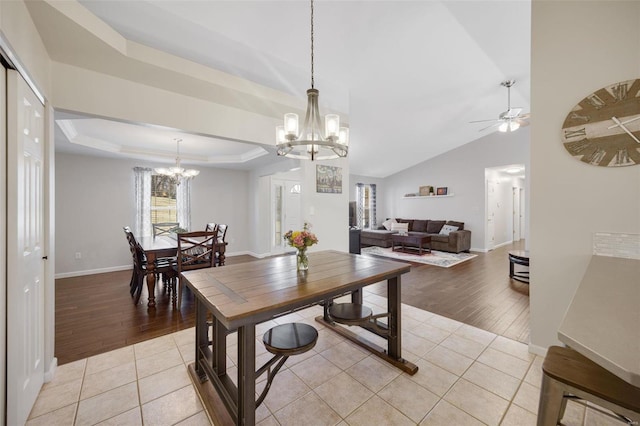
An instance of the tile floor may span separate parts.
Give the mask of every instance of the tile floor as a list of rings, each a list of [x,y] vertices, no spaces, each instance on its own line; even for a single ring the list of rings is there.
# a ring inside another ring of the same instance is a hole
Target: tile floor
[[[420,366],[418,373],[411,376],[383,362],[313,320],[323,312],[318,306],[277,318],[257,327],[257,366],[271,357],[264,349],[261,340],[262,333],[277,323],[297,321],[306,322],[318,328],[320,337],[315,348],[308,353],[290,358],[277,376],[267,397],[257,411],[257,423],[263,425],[536,425],[542,358],[528,353],[527,345],[403,304],[403,356]],[[52,382],[45,384],[32,410],[28,425],[210,425],[209,420],[191,383],[186,366],[194,360],[194,329],[189,329],[59,367]],[[621,424],[589,408],[569,402],[563,425],[617,425]],[[368,292],[364,297],[375,313],[385,311],[386,299]],[[229,353],[229,373],[235,378],[235,334],[228,336]],[[260,393],[265,380],[261,378],[256,389]]]

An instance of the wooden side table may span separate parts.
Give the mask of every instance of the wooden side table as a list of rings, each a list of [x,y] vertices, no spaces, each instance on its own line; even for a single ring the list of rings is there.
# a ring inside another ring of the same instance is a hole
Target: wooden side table
[[[509,277],[517,281],[529,284],[529,270],[528,272],[529,264],[529,251],[519,250],[509,251],[508,255],[509,257]],[[528,269],[526,271],[521,271],[515,272],[515,264],[521,265],[526,267]]]

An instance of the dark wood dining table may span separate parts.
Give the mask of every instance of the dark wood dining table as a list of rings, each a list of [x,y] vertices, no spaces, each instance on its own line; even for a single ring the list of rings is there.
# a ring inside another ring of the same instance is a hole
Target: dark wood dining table
[[[280,315],[320,303],[325,306],[325,315],[315,318],[319,322],[395,366],[410,374],[415,374],[419,367],[401,357],[401,275],[410,271],[410,264],[334,251],[321,251],[309,253],[309,271],[296,271],[296,256],[282,256],[246,263],[186,272],[182,274],[184,282],[192,289],[196,298],[196,360],[188,368],[206,407],[215,424],[255,425],[255,397],[256,365],[256,325]],[[344,327],[334,323],[326,316],[328,303],[335,297],[350,293],[352,301],[362,303],[363,287],[387,280],[387,325],[363,326],[386,339],[387,347],[383,348]],[[237,386],[227,373],[226,335],[237,330],[238,345]]]
[[[178,242],[176,237],[170,236],[148,236],[140,239],[139,242],[145,252],[147,260],[147,269],[148,273],[146,278],[147,282],[148,296],[148,307],[155,307],[155,282],[156,280],[154,271],[155,267],[154,263],[156,259],[164,257],[176,257],[178,249]],[[216,252],[219,254],[219,265],[225,265],[225,260],[226,242],[217,244]]]

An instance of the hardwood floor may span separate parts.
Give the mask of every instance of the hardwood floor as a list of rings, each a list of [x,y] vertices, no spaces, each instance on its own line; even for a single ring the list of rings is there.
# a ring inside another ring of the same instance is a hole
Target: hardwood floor
[[[55,353],[59,364],[63,364],[194,326],[194,309],[193,296],[183,296],[181,311],[172,311],[170,298],[160,285],[156,290],[156,310],[148,310],[146,306],[147,297],[146,286],[141,297],[141,303],[134,307],[129,291],[130,271],[115,272],[56,280]],[[413,263],[411,271],[402,276],[402,301],[407,304],[490,331],[528,344],[529,332],[529,286],[509,279],[507,251],[514,249],[523,249],[525,242],[521,241],[486,253],[479,253],[476,258],[449,268],[443,268]],[[227,258],[227,264],[235,264],[257,260],[247,255]],[[381,284],[369,287],[378,294],[385,295],[386,286]]]

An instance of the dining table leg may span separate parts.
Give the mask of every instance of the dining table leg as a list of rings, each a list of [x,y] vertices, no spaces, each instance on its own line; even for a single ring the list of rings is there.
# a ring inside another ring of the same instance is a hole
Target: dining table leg
[[[255,349],[256,343],[255,328],[255,324],[248,324],[238,329],[238,368],[237,375],[238,390],[237,413],[237,425],[255,425],[255,420],[256,401],[255,394]]]
[[[399,332],[401,329],[401,310],[400,277],[399,276],[388,279],[387,284],[388,320],[388,352],[390,357],[394,359],[401,359],[401,333]]]
[[[155,296],[155,284],[156,280],[155,275],[155,261],[156,257],[155,253],[151,252],[146,252],[147,258],[147,274],[146,281],[147,279],[148,296],[148,307],[156,307]]]

